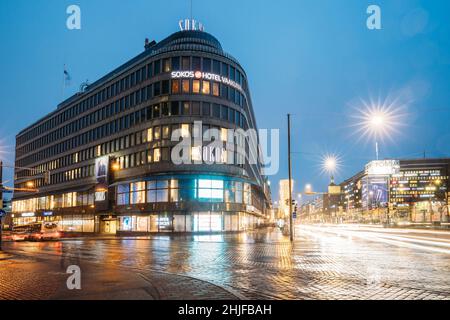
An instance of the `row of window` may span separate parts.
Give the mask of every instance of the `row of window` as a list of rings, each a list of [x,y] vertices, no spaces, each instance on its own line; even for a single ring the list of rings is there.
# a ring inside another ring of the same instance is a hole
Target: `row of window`
[[[102,108],[83,117],[73,121],[64,126],[45,135],[21,147],[16,149],[16,155],[19,157],[32,151],[54,142],[115,115],[141,104],[156,96],[163,94],[168,94],[169,88],[169,80],[163,80],[140,89],[107,105]],[[216,95],[228,100],[242,107],[244,102],[244,97],[239,91],[224,84],[212,83],[210,81],[190,80],[189,79],[181,80],[176,79],[172,80],[172,94],[198,93]]]
[[[116,200],[117,205],[128,205],[148,203],[171,202],[193,201],[210,202],[242,203],[252,205],[251,184],[236,181],[230,181],[218,179],[172,179],[168,180],[162,180],[142,181],[117,185]]]
[[[109,141],[95,147],[93,147],[71,154],[36,167],[35,173],[40,175],[44,172],[75,164],[90,159],[119,151],[145,143],[162,140],[169,140],[171,137],[171,132],[175,130],[181,130],[181,137],[188,137],[193,135],[194,126],[187,124],[174,124],[170,125],[156,126]],[[161,161],[169,161],[171,149],[168,147],[158,148],[160,147],[146,150],[141,152],[125,155],[118,158],[120,169],[125,169]],[[243,166],[246,157],[241,153],[219,149],[209,150],[211,151],[203,150],[199,147],[192,147],[191,154],[187,156],[194,161],[205,161],[219,163],[231,163]],[[217,130],[217,135],[221,141],[233,144],[242,148],[245,148],[245,139],[243,135],[238,132],[230,133],[227,128],[223,128],[207,125],[202,125],[202,136],[204,141],[210,141],[211,137],[210,130]],[[89,177],[94,175],[94,165],[89,165],[62,172],[56,173],[50,175],[50,184],[55,184]],[[33,180],[34,186],[39,187],[44,185],[44,178],[38,178]],[[19,187],[27,187],[25,182],[16,186]],[[26,174],[26,170],[19,173]]]
[[[209,72],[220,74],[238,83],[242,86],[245,86],[244,78],[240,71],[228,64],[217,60],[206,58],[185,56],[183,57],[176,57],[160,59],[143,66],[139,69],[133,72],[128,74],[110,85],[100,90],[60,113],[49,119],[18,137],[17,144],[22,144],[38,135],[48,131],[76,116],[87,111],[133,87],[163,72],[183,70],[191,70]]]
[[[25,167],[49,157],[62,153],[77,147],[116,133],[149,120],[161,117],[183,115],[199,115],[216,118],[228,121],[247,130],[248,125],[244,115],[240,112],[232,108],[222,105],[203,102],[183,102],[175,101],[170,103],[166,102],[146,107],[105,124],[102,125],[62,142],[53,145],[45,149],[30,155],[16,162],[16,167]]]
[[[65,194],[52,195],[22,200],[14,200],[12,203],[12,212],[16,213],[27,212],[34,212],[37,210],[50,210],[62,208],[66,208],[82,206],[94,206],[94,192],[70,192]]]

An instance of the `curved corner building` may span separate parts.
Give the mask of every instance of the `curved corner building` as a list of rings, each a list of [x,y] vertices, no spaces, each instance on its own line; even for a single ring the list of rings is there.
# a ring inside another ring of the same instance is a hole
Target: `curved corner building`
[[[19,225],[42,221],[56,221],[64,232],[135,233],[166,232],[208,232],[237,231],[253,228],[262,223],[267,216],[270,203],[270,189],[258,163],[252,164],[245,155],[235,150],[249,150],[248,142],[242,134],[229,134],[238,129],[257,129],[245,72],[236,59],[224,52],[218,40],[207,32],[190,30],[177,32],[158,43],[146,41],[145,51],[95,82],[82,87],[79,92],[59,105],[56,110],[22,131],[16,136],[16,188],[36,188],[36,192],[15,192],[13,199],[13,223]],[[179,152],[174,150],[182,138],[192,142],[199,133],[201,139]],[[213,131],[219,132],[218,147],[208,147],[210,136]],[[193,162],[173,163],[172,154],[177,154]],[[171,141],[174,132],[182,133],[180,139]]]

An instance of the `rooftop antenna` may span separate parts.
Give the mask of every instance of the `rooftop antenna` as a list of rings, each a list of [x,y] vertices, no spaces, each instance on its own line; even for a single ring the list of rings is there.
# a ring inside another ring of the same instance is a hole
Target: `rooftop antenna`
[[[192,24],[193,16],[193,0],[190,0],[190,18]]]

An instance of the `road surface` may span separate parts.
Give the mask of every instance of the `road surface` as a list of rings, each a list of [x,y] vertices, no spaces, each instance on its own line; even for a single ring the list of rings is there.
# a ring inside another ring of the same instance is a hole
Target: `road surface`
[[[83,297],[73,292],[66,292],[61,287],[52,293],[51,298],[106,298],[89,292],[109,281],[126,288],[128,274],[144,276],[160,294],[152,294],[152,298],[184,298],[176,294],[191,287],[191,291],[201,290],[197,298],[202,299],[211,291],[210,298],[271,299],[450,299],[450,232],[429,230],[386,229],[378,227],[347,225],[302,225],[295,228],[295,241],[292,245],[276,228],[231,235],[187,236],[156,236],[140,238],[70,239],[53,242],[4,242],[6,253],[34,261],[24,265],[32,266],[36,261],[42,266],[49,264],[64,267],[70,264],[79,264],[84,275],[97,279],[99,274],[106,273],[108,278],[102,282],[85,287]],[[0,298],[6,298],[1,292],[14,292],[14,282],[0,276]],[[41,281],[51,277],[54,271],[40,272]],[[28,282],[23,280],[19,292],[13,298],[21,298],[20,292],[25,291]],[[165,285],[166,281],[172,281],[173,285],[159,290],[158,285]],[[64,282],[67,276],[60,271],[60,278],[54,281]],[[190,281],[197,281],[194,287]],[[134,286],[141,287],[133,281]]]

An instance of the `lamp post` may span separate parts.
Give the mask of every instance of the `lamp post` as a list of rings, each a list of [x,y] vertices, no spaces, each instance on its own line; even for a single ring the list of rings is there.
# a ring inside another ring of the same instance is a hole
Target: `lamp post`
[[[290,234],[290,240],[292,243],[294,237],[293,232],[294,228],[293,227],[293,222],[292,201],[292,178],[291,157],[291,148],[290,125],[291,123],[290,118],[291,114],[287,114],[288,128],[288,164],[289,182],[288,180],[289,188],[288,186],[289,194],[289,214]]]

